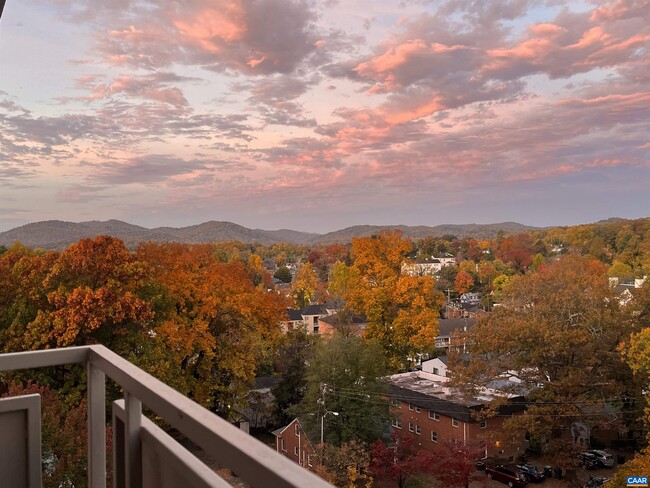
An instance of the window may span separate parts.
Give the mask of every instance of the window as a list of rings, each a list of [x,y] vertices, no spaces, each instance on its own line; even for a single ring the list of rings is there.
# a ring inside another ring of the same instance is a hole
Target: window
[[[482,420],[480,423],[480,428],[483,429],[487,427],[487,420]]]
[[[438,421],[440,420],[440,417],[438,413],[433,411],[429,411],[428,415],[430,419]]]
[[[300,424],[296,423],[294,425],[294,432],[296,436],[299,436],[300,434],[299,425]]]
[[[433,431],[431,431],[431,438],[432,442],[437,442],[438,440],[438,436],[437,432]]]
[[[439,369],[434,367],[433,370],[433,374],[438,375],[439,375]]]
[[[397,417],[393,419],[392,424],[393,427],[401,429],[402,428],[401,419],[398,417]]]
[[[452,422],[452,426],[457,428],[458,426],[459,428],[459,424],[458,420],[454,419],[452,419],[451,424]]]
[[[285,442],[284,438],[281,438],[281,450],[285,452],[286,452]]]
[[[418,413],[422,412],[421,411],[420,407],[415,406],[417,407],[415,407],[415,412]]]
[[[419,425],[415,425],[415,433],[419,435],[421,434],[421,429]]]
[[[294,448],[294,455],[299,456],[299,451],[297,446],[295,447]]]
[[[408,406],[409,410],[413,411],[414,409],[414,405],[413,405],[409,403]]]
[[[409,422],[408,427],[409,432],[414,432],[414,428],[413,424]]]

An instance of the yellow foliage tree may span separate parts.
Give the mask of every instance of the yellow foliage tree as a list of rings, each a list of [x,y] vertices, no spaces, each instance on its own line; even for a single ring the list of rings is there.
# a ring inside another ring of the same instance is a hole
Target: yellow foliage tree
[[[310,302],[316,296],[316,292],[319,286],[318,282],[318,278],[310,263],[304,263],[299,270],[291,287],[291,293],[296,305],[300,309],[306,307]]]
[[[365,313],[369,323],[364,335],[368,339],[377,341],[382,345],[392,368],[398,370],[408,366],[417,353],[433,349],[439,314],[443,301],[443,295],[435,289],[435,280],[427,276],[417,277],[400,275],[400,270],[407,253],[412,250],[411,240],[403,238],[400,231],[382,233],[373,237],[354,239],[352,243],[352,268],[348,280],[346,299],[349,305],[358,313]]]

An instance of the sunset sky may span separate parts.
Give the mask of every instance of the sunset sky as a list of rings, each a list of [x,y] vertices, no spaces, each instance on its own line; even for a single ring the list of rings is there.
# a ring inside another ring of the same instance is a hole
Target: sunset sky
[[[192,225],[209,220],[225,220],[256,228],[325,232],[357,224],[425,225],[514,221],[532,225],[567,225],[614,217],[650,217],[650,0],[585,1],[379,0],[8,0],[0,24],[0,230],[48,219],[76,221],[118,219],[148,227]]]

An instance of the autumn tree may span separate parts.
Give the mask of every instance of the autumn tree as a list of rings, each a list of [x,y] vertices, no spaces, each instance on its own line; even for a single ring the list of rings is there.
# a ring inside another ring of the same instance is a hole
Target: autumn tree
[[[464,271],[459,271],[455,278],[454,285],[455,290],[461,295],[470,291],[474,285],[474,281],[471,275]]]
[[[435,290],[435,282],[433,278],[401,275],[401,267],[407,253],[411,252],[411,242],[397,231],[384,233],[368,238],[354,239],[352,243],[352,271],[345,299],[356,313],[365,313],[369,323],[364,335],[367,339],[377,341],[383,348],[392,368],[397,369],[403,368],[416,353],[432,349],[437,331],[438,316],[443,300],[443,295]]]
[[[383,481],[393,482],[399,488],[404,488],[408,480],[419,474],[428,472],[433,463],[433,454],[414,445],[414,437],[405,435],[396,430],[391,433],[390,441],[387,445],[381,440],[374,441],[371,447],[371,454],[370,471],[375,479]]]
[[[607,486],[611,486],[613,488],[622,488],[628,486],[626,479],[629,476],[646,476],[650,471],[650,452],[647,447],[643,450],[636,454],[634,458],[628,461],[623,465],[619,467],[611,479]]]
[[[496,255],[500,260],[513,266],[518,272],[524,272],[532,262],[533,256],[535,252],[533,248],[534,243],[530,235],[521,233],[514,236],[509,236],[499,243],[496,250]]]
[[[291,294],[298,309],[301,309],[305,307],[316,297],[316,293],[319,287],[318,278],[310,263],[304,263],[300,268],[291,287]]]
[[[9,248],[0,258],[0,343],[4,352],[11,352],[20,351],[37,347],[32,345],[32,340],[26,333],[29,326],[38,316],[49,308],[48,295],[49,290],[43,283],[58,255],[54,252],[42,253],[29,249],[20,244],[16,243]]]
[[[619,350],[632,371],[638,383],[638,395],[631,395],[631,400],[640,409],[644,402],[636,400],[642,397],[646,399],[645,420],[646,433],[649,431],[650,421],[650,399],[642,392],[647,392],[650,385],[650,286],[647,281],[636,293],[633,301],[625,307],[624,311],[633,333],[619,345]]]
[[[153,314],[145,300],[139,297],[139,288],[147,273],[147,269],[131,255],[120,240],[105,235],[91,239],[83,239],[58,255],[49,254],[39,258],[26,252],[21,259],[21,268],[35,266],[32,270],[42,277],[41,283],[30,282],[33,287],[30,293],[47,296],[47,303],[37,297],[39,307],[35,316],[28,314],[31,320],[26,324],[22,321],[12,323],[14,329],[8,331],[11,347],[30,349],[102,343],[119,353],[131,347],[131,339],[139,334],[153,318]]]
[[[315,468],[315,473],[319,476],[335,486],[343,488],[360,488],[369,486],[372,481],[372,477],[369,470],[370,460],[370,453],[367,445],[356,440],[352,439],[338,447],[331,444],[326,444],[319,449],[322,459],[322,463]]]
[[[279,343],[281,336],[280,322],[285,313],[286,305],[283,297],[255,286],[246,267],[242,262],[222,263],[210,245],[194,245],[145,243],[138,248],[137,258],[151,267],[151,279],[146,290],[156,316],[153,338],[145,346],[147,353],[132,359],[164,381],[203,404],[218,409],[227,415],[227,406],[245,398],[244,394],[259,367],[272,359],[272,351]]]
[[[263,266],[263,260],[259,255],[255,254],[251,254],[248,258],[246,267],[251,280],[254,286],[257,286],[262,284],[266,285],[270,285],[270,279],[266,271]]]
[[[449,441],[447,442],[440,442],[436,444],[433,451],[431,461],[428,467],[428,472],[430,473],[446,487],[451,487],[466,488],[474,479],[476,471],[476,462],[484,456],[485,450],[477,443],[469,443],[463,444]]]
[[[484,261],[478,264],[478,271],[479,279],[483,287],[483,291],[488,293],[492,291],[492,283],[494,279],[499,275],[498,271],[494,263],[488,261]]]
[[[503,306],[484,316],[470,332],[470,361],[456,361],[450,368],[454,373],[454,382],[462,388],[473,390],[486,385],[505,374],[516,374],[521,381],[516,387],[528,393],[529,407],[525,416],[516,416],[506,420],[504,429],[518,439],[526,433],[557,443],[556,453],[560,456],[572,444],[558,434],[566,432],[573,422],[582,422],[592,427],[617,420],[607,415],[604,406],[608,404],[621,405],[620,398],[625,395],[629,373],[616,351],[617,346],[626,333],[617,305],[608,286],[605,266],[597,261],[568,255],[555,263],[540,266],[537,271],[514,279],[504,291]]]

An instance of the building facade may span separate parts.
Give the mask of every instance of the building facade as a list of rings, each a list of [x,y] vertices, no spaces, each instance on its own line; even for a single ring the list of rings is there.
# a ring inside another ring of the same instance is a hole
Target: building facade
[[[276,451],[286,457],[309,470],[317,465],[316,452],[314,446],[307,436],[299,419],[296,418],[286,426],[273,432],[276,438]]]
[[[481,413],[488,402],[500,396],[496,391],[484,391],[478,399],[468,399],[459,392],[447,386],[447,377],[420,371],[394,375],[390,377],[389,390],[391,405],[392,427],[414,437],[416,446],[434,452],[437,443],[449,442],[479,448],[483,451],[484,457],[513,461],[525,453],[527,445],[525,438],[515,444],[506,443],[502,424],[508,416],[521,414],[525,409],[522,397],[512,397],[500,407],[496,417],[483,417]]]

